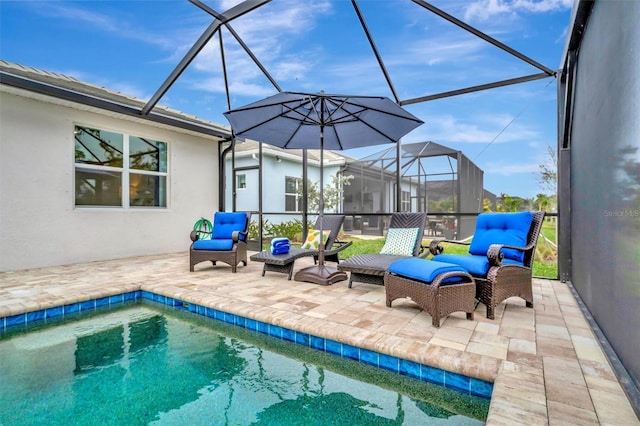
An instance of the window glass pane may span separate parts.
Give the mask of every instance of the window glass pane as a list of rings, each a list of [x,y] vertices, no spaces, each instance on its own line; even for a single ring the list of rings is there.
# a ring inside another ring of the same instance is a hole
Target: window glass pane
[[[294,195],[285,195],[285,211],[290,212],[298,212],[296,199],[297,197]]]
[[[130,202],[130,206],[143,206],[166,207],[166,176],[145,175],[130,173],[130,180],[129,192]]]
[[[286,177],[285,180],[285,193],[295,194],[297,191],[297,187],[296,182],[297,184],[297,178],[291,177]]]
[[[161,172],[167,172],[167,144],[164,142],[156,141],[151,139],[134,136],[129,136],[129,165],[131,169]]]
[[[122,204],[122,176],[119,172],[96,170],[90,170],[77,168],[75,172],[75,206],[116,206],[120,207]]]
[[[80,126],[75,126],[74,132],[75,142],[75,162],[80,163],[105,166],[118,167],[123,167],[123,135],[117,133]]]
[[[236,188],[239,189],[246,189],[246,174],[236,175]]]

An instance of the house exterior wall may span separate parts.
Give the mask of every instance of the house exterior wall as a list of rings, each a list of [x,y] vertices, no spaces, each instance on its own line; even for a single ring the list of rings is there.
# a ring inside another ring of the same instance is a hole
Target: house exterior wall
[[[265,218],[271,223],[278,223],[295,219],[301,220],[301,213],[285,212],[285,181],[286,177],[302,178],[303,174],[302,158],[291,155],[282,155],[279,162],[274,155],[263,155],[262,169],[263,181],[263,192],[262,209]],[[236,210],[257,212],[259,208],[259,170],[242,170],[237,173],[246,175],[246,189],[236,189]],[[258,162],[257,154],[245,151],[244,155],[237,155],[235,161],[236,168],[257,166]],[[225,190],[225,204],[230,211],[232,204],[232,169],[230,157],[226,162],[226,172],[227,182]],[[323,174],[324,186],[332,183],[332,177],[336,176],[339,171],[339,166],[325,165]],[[319,183],[320,173],[318,165],[309,160],[308,165],[308,179],[313,183]],[[335,211],[326,209],[326,213]]]
[[[195,221],[202,216],[211,218],[217,205],[218,181],[217,165],[218,143],[214,138],[197,136],[110,114],[65,102],[30,94],[17,89],[10,91],[2,89],[0,93],[0,270],[4,271],[188,250],[190,242],[188,235]],[[167,142],[169,153],[167,188],[167,208],[76,208],[74,197],[74,124],[143,136]]]

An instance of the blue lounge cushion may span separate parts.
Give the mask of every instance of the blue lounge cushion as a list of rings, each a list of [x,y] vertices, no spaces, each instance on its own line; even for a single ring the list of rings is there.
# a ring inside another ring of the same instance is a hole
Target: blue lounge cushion
[[[441,254],[433,257],[433,261],[442,262],[450,264],[455,264],[460,266],[473,275],[480,276],[486,276],[490,266],[488,258],[486,256],[481,256],[446,254]]]
[[[234,243],[232,239],[228,238],[229,239],[222,239],[200,240],[194,241],[192,246],[194,250],[224,251],[228,251],[232,249]]]
[[[212,235],[212,240],[219,239],[231,239],[234,231],[246,231],[247,221],[247,214],[244,212],[215,212]],[[240,234],[239,239],[243,242],[247,236],[244,234]]]
[[[413,257],[394,261],[388,268],[389,272],[403,277],[427,283],[430,283],[439,275],[446,272],[467,272],[464,268],[458,265]],[[444,280],[443,283],[448,283],[460,281],[463,277],[451,277]]]
[[[530,212],[520,212],[516,213],[483,213],[478,216],[475,233],[472,240],[469,250],[470,255],[486,256],[489,246],[493,244],[500,244],[521,247],[527,245],[527,238],[534,215]],[[524,254],[521,250],[503,249],[502,252],[505,259],[511,259],[516,261],[523,262],[524,258]]]
[[[445,254],[441,254],[433,257],[433,261],[459,265],[472,275],[477,276],[486,276],[490,267],[489,261],[486,255],[467,255]],[[510,259],[504,259],[502,264],[511,264],[520,266],[524,266],[523,262]]]

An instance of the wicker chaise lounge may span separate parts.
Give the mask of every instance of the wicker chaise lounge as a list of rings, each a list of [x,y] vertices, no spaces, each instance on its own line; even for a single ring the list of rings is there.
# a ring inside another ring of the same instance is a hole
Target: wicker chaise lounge
[[[471,243],[441,239],[432,240],[429,250],[434,255],[433,260],[463,266],[476,280],[476,299],[485,305],[487,310],[487,318],[495,319],[495,307],[509,297],[517,296],[525,300],[527,307],[533,308],[532,269],[538,239],[546,212],[520,212],[518,213],[483,213],[478,216],[475,233]],[[443,254],[442,242],[469,245],[469,255]]]
[[[413,213],[404,212],[392,214],[383,250],[377,254],[360,254],[345,260],[338,264],[338,270],[350,272],[350,277],[348,287],[351,288],[354,281],[359,282],[382,285],[384,284],[384,275],[390,264],[396,260],[419,255],[422,250],[422,240],[427,220],[427,213]],[[394,243],[404,243],[405,247],[398,250],[393,249]],[[403,241],[391,241],[399,238]],[[386,250],[386,246],[392,249]],[[414,240],[410,241],[413,235]]]
[[[262,274],[263,277],[267,271],[283,273],[287,274],[290,281],[291,279],[295,261],[296,260],[303,257],[313,256],[315,262],[317,262],[319,250],[312,249],[292,248],[289,253],[283,254],[273,254],[268,250],[262,251],[250,256],[250,260],[264,263]],[[338,236],[346,215],[323,215],[322,229],[330,231],[325,247],[324,255],[325,261],[340,262],[339,253],[351,245],[352,241],[346,242],[338,241]],[[315,223],[313,229],[320,230],[319,217]]]

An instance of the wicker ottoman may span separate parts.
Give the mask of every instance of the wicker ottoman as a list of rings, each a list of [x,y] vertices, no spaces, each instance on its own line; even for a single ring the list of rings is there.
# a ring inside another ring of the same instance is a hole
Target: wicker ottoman
[[[409,298],[432,316],[432,324],[439,329],[441,319],[453,312],[464,311],[468,320],[473,320],[475,305],[475,295],[476,287],[474,279],[461,267],[457,265],[421,259],[414,257],[395,261],[391,264],[384,276],[384,283],[386,294],[386,306],[390,307],[393,300],[400,298]]]

